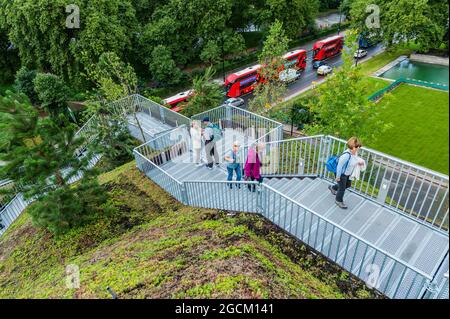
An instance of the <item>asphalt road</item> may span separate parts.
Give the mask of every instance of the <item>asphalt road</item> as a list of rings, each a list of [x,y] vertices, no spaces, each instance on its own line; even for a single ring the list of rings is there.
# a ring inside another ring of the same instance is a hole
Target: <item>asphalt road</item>
[[[300,78],[296,81],[292,83],[287,86],[288,91],[286,95],[286,100],[294,96],[312,84],[312,82],[319,82],[323,80],[324,76],[317,75],[317,70],[312,68],[312,53],[310,50],[307,54],[307,65]],[[333,70],[343,64],[342,55],[340,54],[325,60],[327,64],[331,66]],[[363,62],[379,52],[383,51],[383,46],[379,44],[367,49],[368,55],[362,59],[357,62],[359,63]],[[246,108],[248,100],[252,98],[253,94],[251,93],[241,97],[246,101],[244,108]],[[308,50],[312,48],[307,46],[305,47],[299,47]]]

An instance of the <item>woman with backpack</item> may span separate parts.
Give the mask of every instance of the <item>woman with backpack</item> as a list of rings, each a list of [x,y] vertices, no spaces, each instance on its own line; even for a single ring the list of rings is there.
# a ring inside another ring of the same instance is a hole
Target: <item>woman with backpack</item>
[[[263,180],[260,173],[261,163],[260,158],[258,153],[263,149],[263,144],[258,144],[253,147],[249,147],[248,154],[244,168],[244,172],[246,181],[257,181],[261,184]],[[255,192],[255,185],[248,185],[249,190]]]
[[[225,160],[227,163],[227,167],[228,175],[227,180],[232,182],[234,173],[235,171],[236,175],[236,181],[240,181],[241,179],[242,170],[240,162],[240,145],[238,141],[234,141],[232,149],[225,155]],[[232,183],[230,183],[228,188],[232,189],[233,188]],[[240,188],[240,184],[237,184],[237,187]]]
[[[203,121],[205,128],[203,132],[203,136],[205,140],[205,149],[207,161],[207,168],[213,169],[213,165],[219,166],[219,160],[218,153],[216,149],[216,145],[217,139],[218,134],[215,134],[216,127],[210,121],[209,117],[204,117]],[[214,161],[213,159],[214,156]]]
[[[339,157],[336,169],[336,184],[328,187],[332,194],[336,196],[335,201],[336,205],[342,209],[348,209],[347,205],[343,201],[344,194],[346,189],[351,186],[351,181],[350,177],[354,170],[357,165],[362,166],[366,163],[361,159],[357,157],[358,150],[362,147],[362,145],[359,139],[355,137],[351,137],[347,142],[347,150]]]

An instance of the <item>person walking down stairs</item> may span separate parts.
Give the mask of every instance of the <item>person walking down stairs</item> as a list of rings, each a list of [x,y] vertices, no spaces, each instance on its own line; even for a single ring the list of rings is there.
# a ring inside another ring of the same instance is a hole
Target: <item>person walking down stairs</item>
[[[347,150],[339,157],[337,166],[336,171],[336,184],[328,187],[331,192],[335,197],[335,201],[337,206],[343,209],[348,209],[347,205],[343,201],[345,190],[351,186],[351,181],[350,177],[353,173],[356,166],[365,166],[365,162],[357,156],[358,150],[363,146],[357,137],[351,137],[347,142]]]
[[[192,141],[192,146],[194,157],[194,163],[198,165],[196,166],[201,166],[201,157],[202,137],[202,133],[201,126],[199,121],[193,120],[191,126],[190,133]]]
[[[216,142],[214,125],[211,123],[209,117],[205,117],[203,120],[204,125],[206,126],[203,132],[203,136],[205,140],[205,149],[207,161],[207,168],[212,169],[214,164],[217,166],[219,165],[219,161],[218,152],[216,149]],[[214,161],[213,159],[214,156]]]
[[[227,167],[228,175],[227,180],[232,182],[233,178],[234,172],[236,173],[236,181],[241,181],[242,172],[242,168],[240,162],[241,154],[240,149],[240,145],[238,141],[235,141],[231,150],[227,152],[225,156],[225,160],[227,163]],[[234,188],[232,183],[231,183],[229,184],[228,184],[230,189]],[[238,182],[236,187],[240,188],[240,184]]]
[[[249,147],[248,154],[244,168],[245,178],[246,181],[257,181],[262,184],[263,179],[260,172],[261,164],[260,158],[258,153],[261,151],[263,146],[260,144],[256,144],[258,145]],[[249,190],[255,192],[255,185],[248,185]]]

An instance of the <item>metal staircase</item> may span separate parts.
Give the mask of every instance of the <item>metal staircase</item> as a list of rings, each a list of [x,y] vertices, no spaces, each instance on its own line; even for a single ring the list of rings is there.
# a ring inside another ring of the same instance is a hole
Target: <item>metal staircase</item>
[[[440,174],[365,147],[359,154],[367,162],[367,168],[360,178],[345,195],[349,210],[338,209],[328,189],[334,178],[325,170],[325,162],[330,155],[341,153],[345,147],[345,142],[334,137],[321,135],[287,140],[283,140],[282,124],[238,108],[223,106],[195,116],[192,120],[199,120],[207,116],[224,130],[224,137],[216,146],[221,158],[235,140],[241,141],[242,149],[241,163],[245,161],[249,148],[257,144],[265,146],[261,152],[263,183],[249,182],[227,182],[223,164],[211,170],[193,165],[189,129],[191,120],[138,95],[134,95],[114,103],[113,107],[129,119],[131,133],[143,141],[141,132],[136,130],[132,112],[136,112],[145,134],[145,143],[134,149],[137,167],[153,181],[181,202],[190,206],[260,214],[332,261],[338,264],[390,298],[412,299],[417,298],[449,298],[448,285],[448,221],[449,217],[448,176]]]

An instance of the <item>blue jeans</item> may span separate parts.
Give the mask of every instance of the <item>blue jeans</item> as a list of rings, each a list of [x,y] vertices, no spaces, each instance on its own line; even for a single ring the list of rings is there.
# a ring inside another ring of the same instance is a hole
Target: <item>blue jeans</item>
[[[231,167],[227,166],[228,175],[227,179],[228,181],[232,181],[233,179],[233,173],[236,172],[236,181],[241,181],[242,173],[241,165],[239,164],[238,164],[233,167]],[[229,187],[232,188],[232,184],[230,182]],[[240,188],[240,185],[237,186]]]

